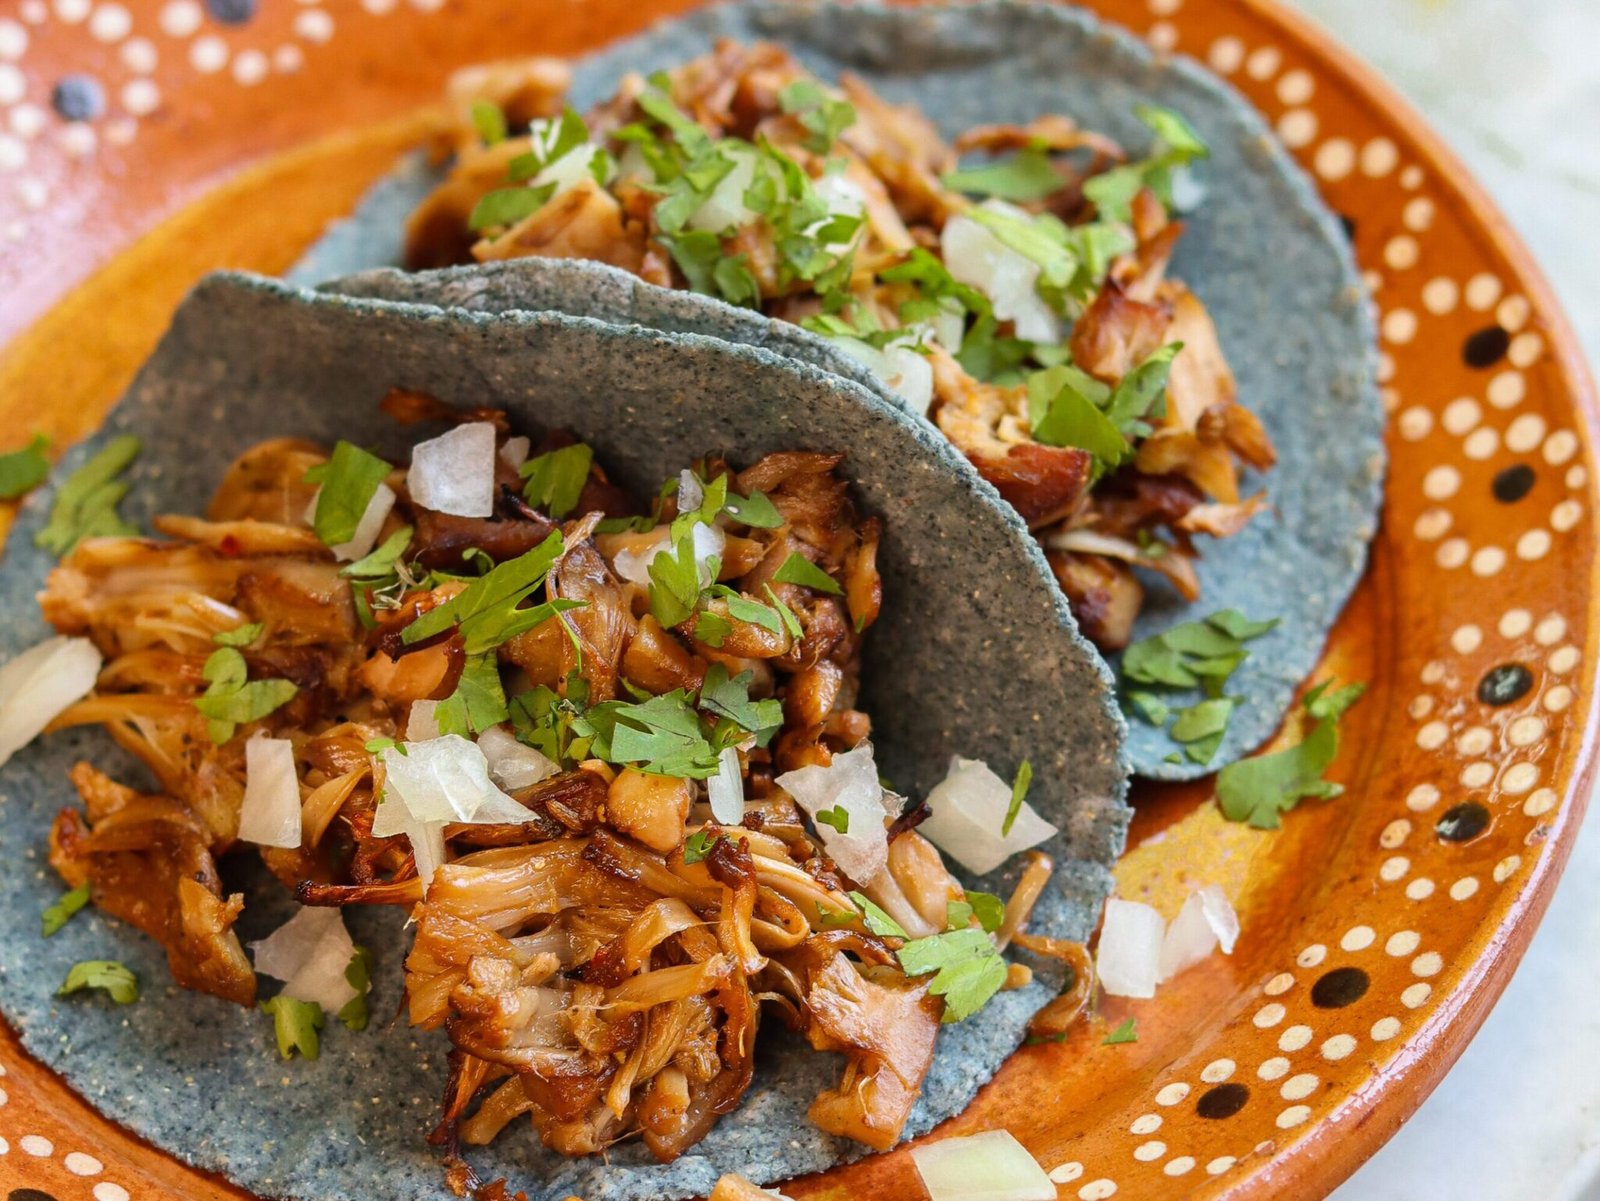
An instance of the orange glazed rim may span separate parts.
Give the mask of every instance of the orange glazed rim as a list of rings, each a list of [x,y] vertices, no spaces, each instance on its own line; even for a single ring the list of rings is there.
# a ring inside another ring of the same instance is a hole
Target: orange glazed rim
[[[943,1134],[1006,1126],[1051,1170],[1062,1198],[1316,1197],[1348,1175],[1421,1103],[1479,1027],[1528,943],[1570,850],[1594,774],[1596,601],[1592,588],[1596,400],[1573,336],[1537,269],[1485,195],[1404,101],[1306,19],[1257,0],[1097,0],[1089,6],[1166,50],[1192,54],[1236,85],[1263,113],[1351,226],[1380,311],[1391,464],[1385,520],[1368,573],[1314,675],[1371,680],[1369,696],[1350,714],[1336,775],[1349,789],[1340,801],[1304,804],[1270,835],[1220,821],[1204,787],[1144,788],[1118,891],[1171,912],[1189,887],[1219,882],[1242,914],[1245,935],[1234,956],[1197,966],[1151,1002],[1109,1000],[1064,1043],[1025,1048]],[[1,229],[12,241],[0,264],[9,302],[0,329],[18,334],[0,355],[0,405],[16,443],[37,425],[66,440],[93,428],[161,329],[175,300],[204,269],[222,264],[279,271],[428,125],[393,113],[432,103],[449,68],[525,46],[576,51],[620,36],[683,5],[515,3],[511,0],[318,0],[229,25],[189,0],[24,0],[0,22]],[[70,1201],[245,1195],[132,1138],[27,1058],[8,1030],[0,1036],[0,1184]],[[793,1197],[923,1196],[904,1150],[784,1187]],[[84,122],[51,115],[48,96],[64,75],[99,77],[107,112]],[[273,228],[228,228],[225,215],[272,197]],[[130,205],[98,232],[84,217],[122,194]],[[1139,1042],[1104,1046],[1105,1033],[1134,1015]],[[127,50],[141,38],[159,50],[154,66]],[[283,46],[299,52],[294,70],[278,68]],[[57,304],[65,280],[88,278]]]

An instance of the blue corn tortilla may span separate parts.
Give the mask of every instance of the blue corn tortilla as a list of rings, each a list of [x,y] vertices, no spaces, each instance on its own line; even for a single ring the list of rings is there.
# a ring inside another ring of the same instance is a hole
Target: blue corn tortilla
[[[1019,521],[942,437],[898,408],[835,375],[762,350],[691,334],[666,334],[551,313],[481,314],[321,295],[255,276],[217,275],[199,284],[100,435],[70,454],[58,479],[118,432],[144,439],[123,513],[144,529],[155,512],[201,512],[232,457],[263,438],[292,434],[330,443],[341,437],[395,456],[432,429],[400,431],[375,406],[392,384],[421,389],[458,405],[504,406],[521,429],[568,428],[591,443],[618,483],[644,494],[708,449],[744,464],[779,449],[848,449],[842,469],[864,510],[884,516],[884,611],[868,640],[864,697],[885,774],[911,795],[926,795],[956,752],[984,758],[1005,774],[1026,757],[1035,767],[1030,801],[1062,830],[1045,848],[1058,864],[1031,928],[1081,940],[1093,929],[1126,833],[1124,730],[1106,667],[1079,636],[1041,556]],[[64,889],[44,860],[51,817],[77,800],[66,778],[71,763],[86,758],[128,783],[147,786],[143,771],[96,729],[41,738],[0,770],[6,817],[0,828],[0,911],[0,1011],[30,1050],[101,1111],[159,1147],[259,1194],[322,1201],[366,1201],[379,1179],[384,1197],[446,1198],[439,1158],[422,1141],[436,1120],[448,1041],[397,1020],[407,935],[398,911],[347,910],[354,937],[376,953],[372,1028],[356,1035],[329,1021],[319,1061],[279,1061],[266,1016],[171,985],[162,952],[151,940],[89,908],[47,941],[35,941],[40,914]],[[826,1168],[863,1150],[819,1133],[804,1116],[814,1094],[836,1082],[843,1058],[815,1053],[768,1018],[755,1082],[743,1104],[675,1164],[659,1166],[638,1142],[614,1147],[605,1159],[568,1160],[543,1148],[526,1120],[468,1156],[485,1180],[504,1176],[535,1200],[642,1201],[704,1194],[724,1170],[766,1183]],[[1022,1040],[1027,1020],[1061,986],[1060,966],[1038,960],[1033,984],[998,996],[974,1018],[943,1028],[933,1068],[906,1132],[917,1136],[963,1108]],[[0,631],[0,662],[49,634],[33,597],[52,562],[31,543],[54,498],[50,487],[28,499],[9,541],[0,597],[12,617]],[[246,849],[221,864],[227,889],[247,892],[240,937],[259,940],[289,916],[293,903]],[[115,1007],[101,995],[52,996],[74,961],[110,958],[134,968],[144,992],[137,1004]],[[971,883],[1005,895],[1016,879],[1015,864]]]
[[[1385,464],[1372,315],[1347,238],[1312,186],[1243,97],[1190,60],[1157,58],[1144,44],[1076,9],[1004,2],[980,6],[900,8],[831,4],[725,5],[667,24],[577,63],[571,99],[581,109],[610,94],[623,73],[669,67],[704,52],[717,37],[774,39],[827,79],[852,70],[891,101],[914,104],[949,135],[978,123],[1021,121],[1052,111],[1117,138],[1137,153],[1151,137],[1132,112],[1138,103],[1159,103],[1184,113],[1213,152],[1201,169],[1206,199],[1190,213],[1171,268],[1206,304],[1238,382],[1240,401],[1261,416],[1281,457],[1274,472],[1242,479],[1245,495],[1266,487],[1272,506],[1231,539],[1199,538],[1202,597],[1190,606],[1160,579],[1149,579],[1136,639],[1226,608],[1281,621],[1275,631],[1249,644],[1250,656],[1229,682],[1229,693],[1243,698],[1211,763],[1167,762],[1180,748],[1161,730],[1134,719],[1128,746],[1136,774],[1159,779],[1197,778],[1253,751],[1275,730],[1360,576],[1376,526]],[[745,342],[805,360],[893,398],[867,370],[822,338],[706,297],[659,289],[604,265],[542,259],[407,275],[394,271],[364,274],[328,285],[345,293],[494,311],[548,309]],[[414,158],[376,187],[353,217],[331,231],[292,276],[307,283],[401,262],[403,222],[437,178]],[[1171,696],[1174,709],[1199,699],[1197,694]]]

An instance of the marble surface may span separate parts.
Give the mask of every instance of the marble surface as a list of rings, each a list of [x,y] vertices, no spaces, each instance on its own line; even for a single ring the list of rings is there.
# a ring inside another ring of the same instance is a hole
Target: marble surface
[[[1401,88],[1451,144],[1493,196],[1539,259],[1572,319],[1592,363],[1600,362],[1600,126],[1600,71],[1592,51],[1600,45],[1600,2],[1588,0],[1297,0],[1297,4]],[[1600,817],[1584,828],[1545,920],[1501,1001],[1449,1076],[1398,1135],[1333,1196],[1333,1201],[1530,1201],[1600,1201],[1600,1007],[1593,1002],[1600,969]]]

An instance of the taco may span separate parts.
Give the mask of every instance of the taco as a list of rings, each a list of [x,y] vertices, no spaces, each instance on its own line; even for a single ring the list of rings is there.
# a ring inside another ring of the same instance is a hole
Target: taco
[[[967,462],[903,411],[836,376],[745,346],[544,313],[497,316],[318,295],[253,277],[217,276],[199,285],[73,478],[29,502],[7,548],[15,613],[43,612],[8,625],[0,649],[35,716],[64,728],[5,764],[13,853],[35,852],[49,828],[51,866],[93,906],[61,917],[45,954],[22,938],[0,947],[0,1008],[33,1052],[140,1134],[257,1192],[294,1197],[367,1196],[376,1161],[393,1195],[443,1196],[424,1093],[446,1098],[439,1130],[455,1187],[503,1177],[536,1198],[665,1198],[705,1193],[725,1171],[768,1183],[914,1136],[963,1108],[1065,981],[1071,948],[1092,931],[1127,826],[1120,722],[1104,666],[1077,634],[1034,542]],[[60,894],[39,872],[12,871],[0,888],[0,910],[20,929]],[[62,975],[81,985],[129,1005],[51,996]],[[258,971],[286,981],[259,1015]],[[404,989],[410,1023],[372,1021],[397,1004]],[[68,776],[83,804],[60,808]]]
[[[1058,6],[899,10],[813,5],[720,8],[671,23],[575,66],[534,59],[461,74],[451,92],[462,123],[442,178],[408,166],[306,261],[305,275],[373,265],[388,224],[389,251],[412,269],[466,261],[477,268],[339,280],[339,291],[481,308],[549,308],[751,341],[828,367],[924,413],[997,487],[1035,532],[1084,632],[1110,656],[1182,624],[1244,656],[1226,690],[1249,698],[1220,729],[1180,745],[1167,719],[1135,722],[1131,747],[1139,773],[1173,779],[1203,774],[1251,750],[1274,728],[1359,574],[1374,527],[1382,459],[1371,322],[1350,254],[1332,217],[1244,102],[1190,64],[1157,62],[1133,40]],[[1164,690],[1136,714],[1178,713],[1203,694],[1134,671],[1131,691]],[[1205,620],[1220,612],[1227,627],[1267,630],[1247,646]]]

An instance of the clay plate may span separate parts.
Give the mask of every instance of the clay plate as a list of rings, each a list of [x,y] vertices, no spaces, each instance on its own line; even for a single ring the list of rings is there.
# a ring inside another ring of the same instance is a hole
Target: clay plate
[[[1370,694],[1346,721],[1342,800],[1300,808],[1276,834],[1221,822],[1203,784],[1143,788],[1118,890],[1171,911],[1188,888],[1214,880],[1228,889],[1245,922],[1240,949],[1190,971],[1153,1002],[1110,1001],[1067,1041],[1019,1052],[948,1133],[1006,1126],[1053,1170],[1063,1198],[1316,1197],[1344,1178],[1420,1104],[1483,1020],[1527,944],[1572,844],[1594,767],[1594,398],[1570,333],[1537,271],[1479,190],[1403,101],[1305,22],[1258,0],[1097,0],[1090,6],[1168,50],[1205,60],[1259,107],[1347,221],[1379,307],[1391,459],[1384,521],[1369,570],[1315,674],[1371,681]],[[450,68],[516,51],[583,52],[689,5],[670,0],[332,0],[266,6],[235,0],[15,0],[0,18],[0,396],[0,424],[9,447],[37,428],[64,444],[92,430],[155,341],[177,299],[204,270],[223,265],[280,272],[437,118],[428,110]],[[24,1201],[189,1201],[245,1195],[136,1141],[37,1066],[0,1029],[0,1186]],[[785,1187],[795,1199],[923,1196],[903,1150]],[[1128,1016],[1138,1017],[1137,1043],[1103,1046],[1104,1033]]]

